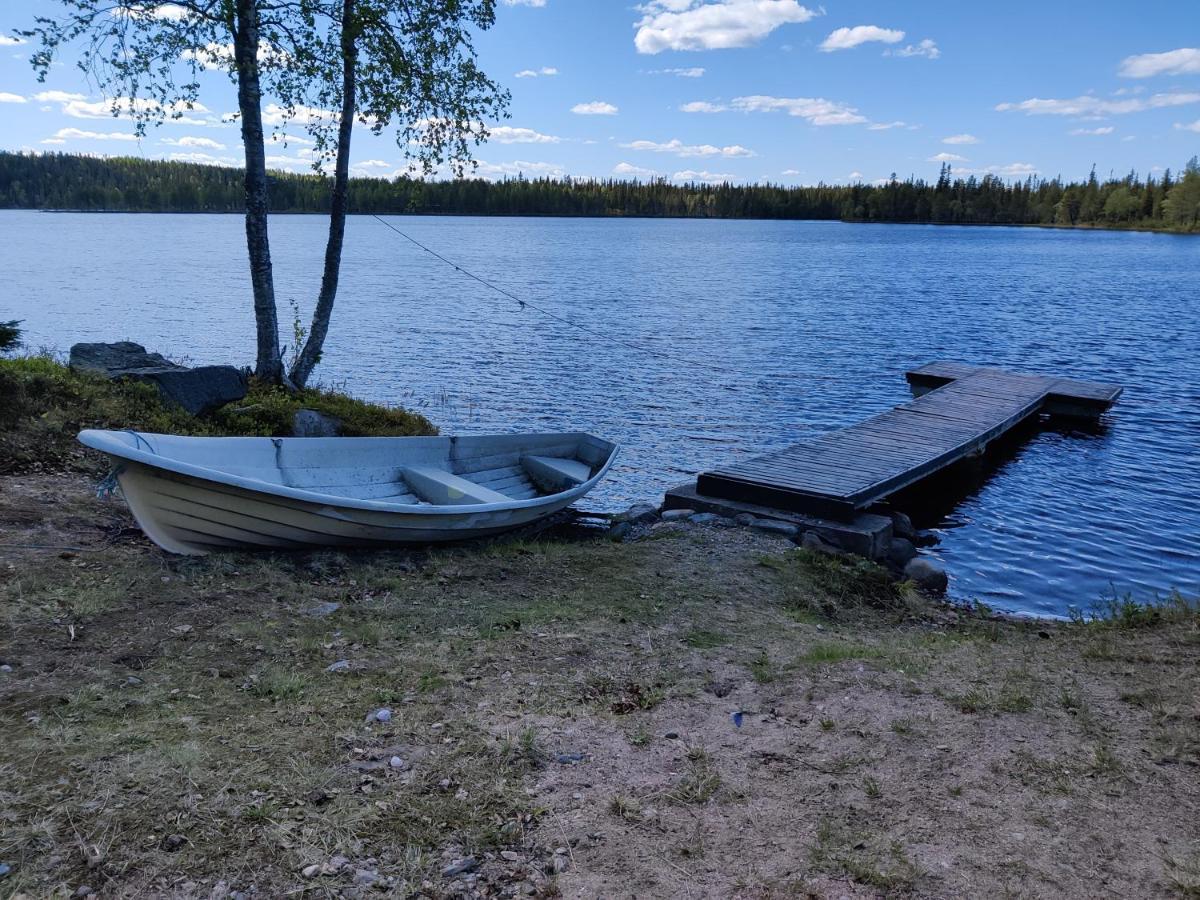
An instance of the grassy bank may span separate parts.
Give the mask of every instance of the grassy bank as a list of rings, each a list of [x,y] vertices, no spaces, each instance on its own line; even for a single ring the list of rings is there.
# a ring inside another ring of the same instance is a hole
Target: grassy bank
[[[1116,603],[1074,623],[1013,622],[927,603],[870,566],[807,553],[786,540],[742,530],[662,522],[636,543],[615,543],[581,530],[438,551],[167,556],[144,540],[121,501],[94,497],[97,465],[68,446],[76,422],[145,427],[170,410],[30,361],[0,367],[26,387],[5,448],[61,447],[51,474],[5,457],[0,493],[0,861],[0,897],[96,894],[109,897],[442,896],[864,897],[881,896],[1200,896],[1200,611],[1179,597],[1155,609]],[[224,434],[221,417],[189,426]]]
[[[0,503],[6,542],[76,547],[58,552],[0,549],[0,661],[12,668],[0,676],[0,860],[12,866],[0,894],[74,892],[83,884],[105,895],[206,897],[256,889],[261,895],[470,894],[701,896],[1096,896],[1195,896],[1200,887],[1200,617],[1186,604],[1077,624],[1012,623],[948,611],[895,591],[859,602],[867,569],[807,555],[784,540],[742,532],[665,524],[637,544],[552,538],[426,553],[223,555],[197,560],[168,557],[146,544],[119,503],[94,500],[81,476],[5,478]],[[457,879],[442,872],[466,857],[478,865]],[[380,707],[391,710],[390,721],[367,720]]]
[[[436,429],[425,417],[408,411],[367,403],[335,391],[311,389],[295,393],[255,383],[245,398],[202,417],[194,417],[177,408],[164,404],[154,386],[135,382],[115,382],[84,372],[75,372],[52,357],[43,355],[0,360],[0,475],[30,472],[93,471],[102,466],[98,455],[85,453],[74,438],[82,428],[111,428],[175,434],[284,436],[291,433],[293,415],[303,407],[340,418],[346,435],[436,435]]]

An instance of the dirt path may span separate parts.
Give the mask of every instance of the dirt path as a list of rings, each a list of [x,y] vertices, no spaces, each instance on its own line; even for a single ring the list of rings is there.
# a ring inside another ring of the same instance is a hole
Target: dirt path
[[[569,897],[1200,896],[1200,617],[1182,604],[1157,615],[1127,609],[1090,626],[1005,622],[938,609],[904,596],[883,597],[872,573],[812,557],[770,537],[731,530],[665,525],[635,544],[553,539],[438,552],[168,558],[139,537],[120,504],[95,501],[84,478],[0,479],[0,665],[0,811],[0,896],[93,892],[105,896],[564,896]]]

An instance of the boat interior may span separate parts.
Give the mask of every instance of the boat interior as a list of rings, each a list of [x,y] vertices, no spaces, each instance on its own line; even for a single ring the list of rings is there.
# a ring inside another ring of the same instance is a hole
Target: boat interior
[[[615,445],[584,433],[414,438],[213,438],[121,433],[122,442],[170,459],[218,471],[223,474],[340,497],[415,505],[468,505],[510,502],[557,494],[586,483],[602,470],[615,451]]]

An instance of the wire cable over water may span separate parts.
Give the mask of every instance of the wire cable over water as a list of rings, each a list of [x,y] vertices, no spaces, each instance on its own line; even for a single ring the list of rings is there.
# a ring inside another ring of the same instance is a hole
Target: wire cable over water
[[[370,214],[378,221],[420,249],[444,263],[463,275],[514,302],[522,309],[530,308],[551,319],[585,333],[602,342],[623,346],[639,353],[736,378],[748,378],[760,385],[767,379],[762,375],[744,372],[697,360],[691,357],[653,348],[608,334],[517,296],[509,291],[477,275],[419,241],[377,214]],[[826,376],[807,376],[825,380]]]

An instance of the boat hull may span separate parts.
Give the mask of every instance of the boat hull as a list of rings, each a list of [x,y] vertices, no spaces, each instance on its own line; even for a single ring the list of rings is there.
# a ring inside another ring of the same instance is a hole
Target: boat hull
[[[147,435],[129,445],[126,435],[112,432],[86,432],[80,436],[84,443],[109,453],[120,489],[140,527],[152,541],[169,552],[197,556],[225,549],[307,549],[323,547],[379,547],[432,544],[486,537],[527,526],[560,512],[586,493],[606,472],[617,449],[610,444],[591,479],[569,490],[508,502],[448,505],[401,503],[330,496],[299,488],[215,472],[157,455],[162,445],[187,439]],[[297,444],[291,438],[284,451],[298,453],[316,444]],[[428,449],[428,439],[395,439],[422,442],[407,446]],[[509,457],[521,452],[507,447],[515,438],[503,437]],[[479,454],[495,452],[486,444],[472,452]],[[230,443],[231,452],[249,446]],[[397,443],[397,454],[403,454],[406,445]],[[604,443],[588,436],[579,436],[595,444]],[[305,468],[283,473],[289,478]],[[241,441],[248,439],[191,439]]]

